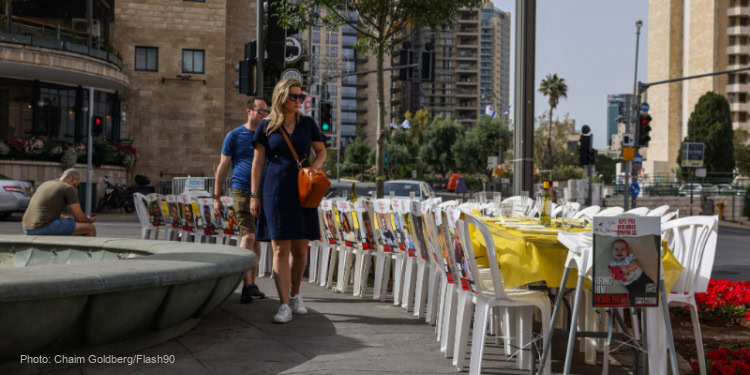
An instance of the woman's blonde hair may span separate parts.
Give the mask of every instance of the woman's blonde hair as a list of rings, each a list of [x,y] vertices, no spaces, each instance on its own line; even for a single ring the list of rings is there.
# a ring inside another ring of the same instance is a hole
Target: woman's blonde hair
[[[280,129],[284,120],[284,104],[288,98],[289,93],[291,88],[296,87],[301,88],[301,83],[295,79],[284,79],[275,86],[272,97],[272,103],[271,112],[268,118],[269,123],[266,129],[266,135],[269,135],[275,131]]]

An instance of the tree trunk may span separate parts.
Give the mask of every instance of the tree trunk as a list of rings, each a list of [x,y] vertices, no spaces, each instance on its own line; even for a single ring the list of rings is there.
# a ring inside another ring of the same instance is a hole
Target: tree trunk
[[[384,80],[384,50],[383,43],[379,43],[377,54],[377,101],[378,109],[376,142],[377,146],[376,153],[376,196],[383,199],[384,193],[384,183],[385,179],[384,170],[384,143],[385,139],[384,135],[385,123]]]
[[[551,170],[553,162],[552,161],[552,148],[551,143],[553,124],[553,111],[554,107],[551,107],[550,112],[550,118],[548,134],[547,151],[547,162],[546,169]]]

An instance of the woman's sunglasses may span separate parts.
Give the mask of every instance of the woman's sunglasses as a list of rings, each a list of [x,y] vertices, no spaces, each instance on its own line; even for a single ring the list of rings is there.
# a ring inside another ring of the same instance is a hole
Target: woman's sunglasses
[[[296,101],[303,102],[305,99],[306,95],[304,94],[290,94],[292,93],[288,94],[288,99],[292,101]]]

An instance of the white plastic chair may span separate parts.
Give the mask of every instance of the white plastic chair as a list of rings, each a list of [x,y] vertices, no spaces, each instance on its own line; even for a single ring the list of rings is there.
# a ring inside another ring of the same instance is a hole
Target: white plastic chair
[[[610,207],[600,211],[593,216],[615,216],[620,214],[624,212],[624,209],[621,207],[616,207]]]
[[[705,357],[696,300],[694,296],[696,292],[705,292],[710,278],[714,259],[718,234],[718,216],[691,216],[662,223],[662,234],[670,233],[670,240],[668,246],[672,251],[674,256],[684,268],[667,298],[668,303],[690,306],[691,319],[695,338],[700,374],[705,375]],[[648,327],[652,329],[657,327]]]
[[[427,203],[423,203],[421,207],[422,217],[424,223],[425,241],[429,251],[428,256],[430,259],[427,292],[427,298],[425,312],[425,321],[431,325],[435,325],[438,342],[443,331],[439,322],[439,315],[440,307],[443,302],[443,296],[447,282],[441,260],[442,255],[437,237],[437,228],[434,213],[436,209],[434,205]]]
[[[152,239],[158,240],[159,235],[160,227],[155,227],[149,220],[147,212],[147,208],[145,205],[146,197],[142,194],[137,192],[133,194],[134,196],[134,202],[136,210],[137,216],[141,225],[141,239],[151,239],[151,235],[153,232],[154,238]]]
[[[650,210],[646,207],[638,207],[627,211],[626,214],[629,214],[641,216],[646,216],[649,212]]]
[[[337,261],[339,248],[340,243],[335,225],[335,219],[333,210],[336,199],[322,200],[320,206],[322,215],[321,220],[325,229],[325,235],[321,240],[320,264],[319,278],[321,287],[330,288],[333,286],[333,276]]]
[[[662,216],[669,210],[670,206],[668,205],[663,205],[661,206],[656,208],[648,212],[649,213],[645,216]]]
[[[391,276],[391,265],[393,261],[398,255],[398,244],[396,243],[390,215],[392,215],[391,200],[387,198],[382,199],[376,199],[373,203],[378,225],[376,232],[379,242],[378,250],[375,254],[375,276],[373,292],[373,299],[385,302],[388,286]],[[393,287],[395,293],[398,283],[394,280]]]
[[[420,318],[425,317],[429,306],[427,303],[428,299],[428,290],[430,282],[430,275],[433,267],[437,266],[434,261],[429,238],[427,238],[426,223],[422,214],[422,204],[415,200],[410,201],[410,214],[411,226],[414,230],[413,237],[417,254],[416,261],[417,268],[415,277],[416,281],[414,295],[414,316]]]
[[[541,310],[542,336],[543,340],[548,338],[550,333],[550,318],[551,308],[549,300],[545,292],[525,289],[504,289],[501,271],[497,260],[493,238],[485,224],[472,215],[465,215],[462,233],[463,241],[474,279],[479,281],[475,284],[479,291],[472,296],[475,301],[474,328],[473,334],[471,360],[469,374],[481,374],[482,359],[490,310],[494,307],[501,306],[511,308],[537,307]],[[491,282],[481,282],[482,274],[478,271],[473,246],[468,234],[470,225],[475,226],[483,237],[485,242],[490,270],[489,274]],[[534,314],[521,313],[517,315],[519,319],[519,337],[520,343],[523,347],[531,342],[530,333]],[[457,340],[457,357],[463,356],[466,350],[468,339],[468,329],[462,329]],[[462,320],[457,323],[468,327],[469,317],[462,314]],[[551,374],[550,367],[550,359],[546,359],[545,375]],[[529,364],[519,356],[518,361],[520,367],[525,367]]]
[[[356,238],[342,238],[342,233],[345,237],[347,235],[342,220],[348,220],[349,229],[353,232],[352,208],[350,203],[346,200],[340,199],[335,202],[337,210],[337,220],[334,220],[337,231],[337,236],[340,244],[338,254],[338,258],[337,281],[335,290],[336,292],[347,293],[350,279],[354,256],[354,252],[357,247],[357,242]]]
[[[354,203],[354,208],[353,215],[357,216],[359,244],[358,248],[354,250],[355,262],[355,268],[353,292],[354,296],[364,297],[368,287],[368,278],[373,256],[377,250],[374,225],[372,224],[374,219],[372,205],[369,199],[361,198]]]
[[[679,218],[679,208],[678,210],[664,214],[661,218],[661,223],[663,224],[669,221],[674,219]]]
[[[601,210],[599,205],[594,205],[586,208],[577,212],[573,217],[573,219],[580,220],[585,220],[592,221],[594,216]]]

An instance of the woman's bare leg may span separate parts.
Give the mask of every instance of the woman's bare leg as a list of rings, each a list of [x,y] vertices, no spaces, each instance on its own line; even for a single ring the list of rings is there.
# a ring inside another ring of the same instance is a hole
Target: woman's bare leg
[[[273,265],[274,278],[278,294],[281,304],[289,304],[289,293],[291,284],[290,259],[290,254],[292,241],[288,240],[272,240],[273,254],[274,254]],[[297,291],[299,288],[299,282],[297,285]]]

